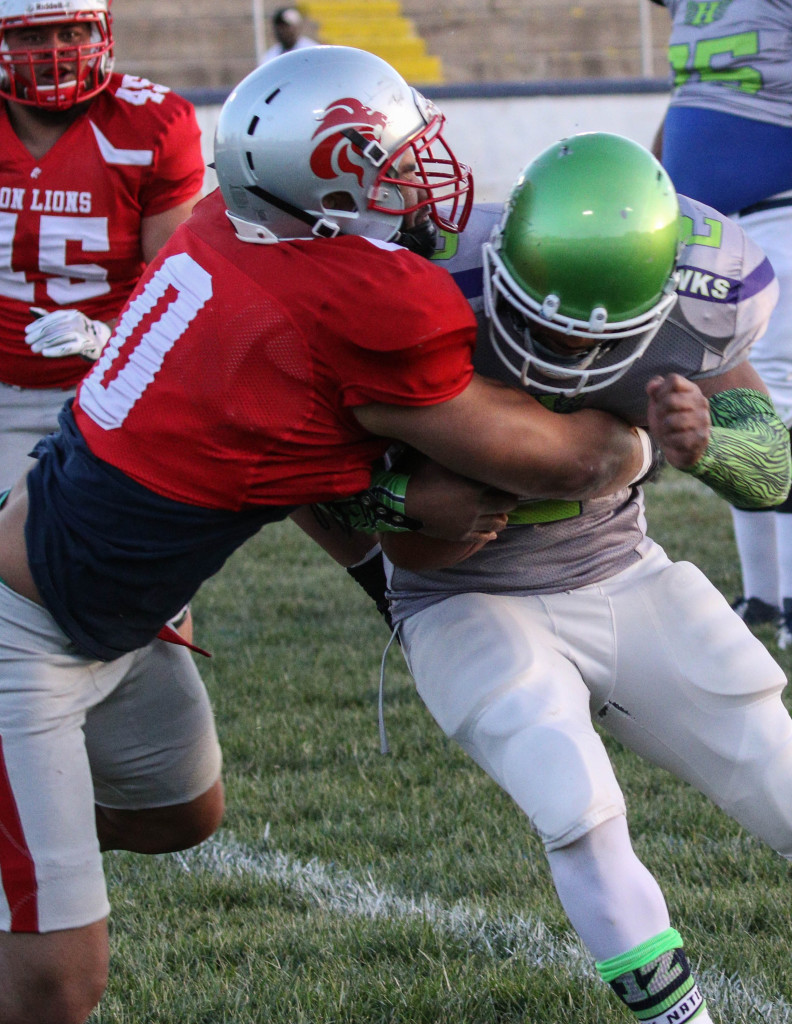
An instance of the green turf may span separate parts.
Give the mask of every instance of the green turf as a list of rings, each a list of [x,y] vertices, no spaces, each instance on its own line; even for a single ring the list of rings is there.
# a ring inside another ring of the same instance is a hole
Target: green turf
[[[541,846],[507,797],[437,730],[415,693],[397,648],[389,655],[386,685],[386,721],[392,753],[380,755],[377,721],[379,662],[388,631],[362,591],[289,523],[267,528],[205,586],[194,605],[198,641],[213,651],[212,661],[198,660],[215,706],[225,758],[228,810],[223,829],[215,840],[182,856],[107,855],[113,956],[109,989],[92,1021],[104,1024],[381,1024],[614,1024],[629,1019],[596,975],[567,924],[550,883]],[[792,1021],[792,962],[789,954],[791,877],[785,864],[688,788],[608,742],[626,796],[636,849],[660,882],[720,1024]],[[727,506],[694,481],[668,470],[648,492],[650,531],[671,553],[698,563],[730,600],[740,588]],[[774,650],[772,630],[758,633]]]

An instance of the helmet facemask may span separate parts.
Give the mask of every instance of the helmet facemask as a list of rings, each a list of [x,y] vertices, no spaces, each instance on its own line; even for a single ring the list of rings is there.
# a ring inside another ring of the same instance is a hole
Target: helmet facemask
[[[424,128],[395,151],[379,174],[368,197],[368,209],[390,214],[391,209],[381,203],[383,196],[387,196],[388,186],[395,186],[402,193],[418,190],[416,201],[402,207],[401,213],[404,217],[427,206],[431,219],[438,228],[453,233],[460,233],[467,224],[472,207],[472,170],[466,165],[460,164],[442,136],[444,118],[429,100],[416,91],[412,90],[416,105],[426,123]],[[404,178],[399,171],[407,154],[413,156],[415,169],[414,176]],[[444,204],[444,211],[438,210],[438,204]]]
[[[7,9],[18,5],[6,3],[0,10],[7,12],[0,19],[0,95],[13,102],[45,110],[58,111],[66,110],[95,96],[107,85],[113,62],[113,45],[110,14],[97,4],[88,9],[72,10],[67,2],[59,10],[48,9],[35,13],[8,13]],[[58,27],[56,26],[82,25],[90,27],[90,36],[86,42],[73,45],[17,45],[13,39],[9,46],[8,33],[17,30]]]
[[[571,397],[605,388],[618,380],[642,356],[676,303],[676,272],[669,277],[666,289],[657,304],[645,314],[615,323],[608,323],[607,312],[602,306],[594,307],[588,322],[568,317],[558,312],[558,296],[548,295],[541,305],[519,287],[498,253],[496,241],[484,245],[484,305],[492,347],[503,363],[525,388]],[[556,352],[540,339],[549,331],[561,338],[569,337],[591,339],[591,345],[566,354]]]

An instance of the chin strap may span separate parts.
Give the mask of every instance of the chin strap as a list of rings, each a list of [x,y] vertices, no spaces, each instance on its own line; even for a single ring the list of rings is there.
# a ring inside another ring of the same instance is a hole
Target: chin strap
[[[322,217],[317,217],[279,197],[258,185],[246,186],[247,191],[283,212],[308,225],[311,229],[313,235],[324,238],[336,237],[341,230],[338,225]]]
[[[437,228],[431,218],[427,218],[423,223],[408,230],[401,231],[396,237],[396,242],[409,250],[427,259],[431,259],[436,251],[437,241]]]

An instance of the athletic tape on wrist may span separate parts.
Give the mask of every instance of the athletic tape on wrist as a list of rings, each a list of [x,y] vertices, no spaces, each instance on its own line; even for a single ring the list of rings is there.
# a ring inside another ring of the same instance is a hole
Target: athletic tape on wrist
[[[642,464],[640,470],[630,481],[628,486],[632,486],[643,480],[653,468],[655,463],[655,449],[651,438],[648,432],[644,429],[640,427],[632,427],[633,431],[638,435],[642,448]]]

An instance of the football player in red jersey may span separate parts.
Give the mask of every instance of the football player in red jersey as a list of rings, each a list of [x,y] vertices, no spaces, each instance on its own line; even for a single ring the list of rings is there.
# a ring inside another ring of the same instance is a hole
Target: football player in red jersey
[[[0,0],[0,263],[0,488],[10,486],[30,461],[28,456],[40,436],[57,428],[57,414],[101,350],[120,311],[143,270],[179,223],[187,218],[202,189],[204,172],[199,129],[192,106],[167,88],[133,76],[114,73],[110,0]]]
[[[108,967],[107,900],[100,849],[162,852],[194,844],[214,831],[223,810],[220,758],[209,702],[189,651],[157,638],[162,626],[249,536],[305,505],[342,499],[355,526],[412,528],[450,537],[490,536],[516,495],[565,498],[606,493],[642,476],[652,457],[647,434],[595,409],[560,417],[514,388],[489,382],[472,371],[475,318],[449,273],[417,253],[430,251],[435,228],[460,231],[473,202],[470,174],[443,141],[443,116],[377,56],[347,47],[315,47],[282,56],[251,73],[231,94],[218,119],[214,158],[221,188],[200,203],[144,272],[97,362],[59,416],[60,430],[39,441],[33,466],[0,509],[0,737],[0,852],[0,1019],[5,1024],[34,1020],[83,1021],[102,995]],[[415,497],[400,473],[371,470],[395,440],[411,445],[453,471],[484,480],[468,502],[468,522]]]

